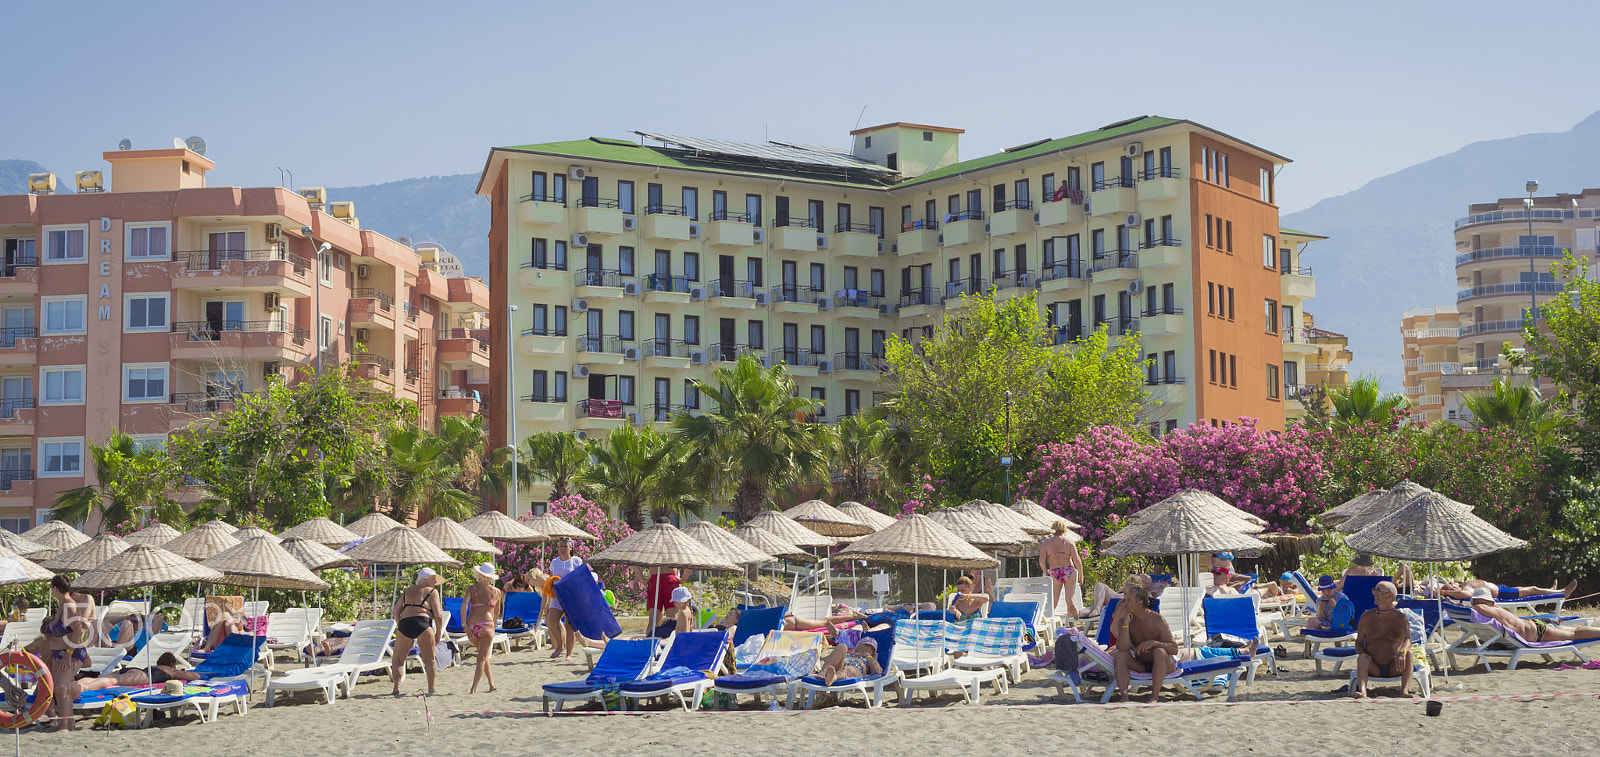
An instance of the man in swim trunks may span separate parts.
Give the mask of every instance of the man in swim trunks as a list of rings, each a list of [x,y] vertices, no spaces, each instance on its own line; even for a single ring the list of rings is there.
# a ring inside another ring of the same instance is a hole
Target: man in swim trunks
[[[1129,687],[1132,672],[1152,674],[1152,692],[1148,703],[1157,703],[1165,677],[1176,671],[1179,648],[1165,619],[1158,613],[1150,609],[1151,594],[1140,582],[1130,580],[1124,587],[1123,600],[1118,606],[1118,613],[1113,620],[1116,636],[1115,661],[1115,675],[1122,703],[1129,702]]]
[[[1359,699],[1366,699],[1368,677],[1393,678],[1397,673],[1401,680],[1401,694],[1408,695],[1413,673],[1412,665],[1410,625],[1404,613],[1396,609],[1397,587],[1391,581],[1381,581],[1374,587],[1373,592],[1376,608],[1365,612],[1359,620],[1355,648],[1358,655],[1356,687],[1352,695]]]
[[[1497,606],[1488,588],[1479,588],[1472,601],[1472,609],[1483,616],[1500,622],[1502,626],[1529,642],[1557,642],[1600,638],[1600,626],[1574,625],[1562,625],[1559,621],[1520,617],[1513,613]]]
[[[1078,550],[1063,521],[1057,520],[1052,523],[1053,535],[1039,543],[1039,564],[1044,573],[1052,578],[1052,603],[1058,604],[1064,602],[1069,612],[1069,617],[1078,617],[1081,611],[1079,589],[1082,566]]]
[[[1567,586],[1561,588],[1547,587],[1502,585],[1479,579],[1467,579],[1460,582],[1446,582],[1439,587],[1440,596],[1460,600],[1471,600],[1476,589],[1485,588],[1493,592],[1497,601],[1514,601],[1518,599],[1533,596],[1561,594],[1570,597],[1577,587],[1577,581],[1572,579]]]

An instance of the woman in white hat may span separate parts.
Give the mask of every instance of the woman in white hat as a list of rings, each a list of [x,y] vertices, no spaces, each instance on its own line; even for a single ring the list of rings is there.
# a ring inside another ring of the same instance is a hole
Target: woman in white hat
[[[480,678],[486,679],[490,692],[496,691],[489,665],[492,643],[495,635],[504,595],[493,583],[498,579],[492,562],[477,565],[473,570],[474,585],[468,588],[464,598],[465,616],[463,624],[469,639],[475,646],[477,655],[473,680],[469,693],[475,693]]]

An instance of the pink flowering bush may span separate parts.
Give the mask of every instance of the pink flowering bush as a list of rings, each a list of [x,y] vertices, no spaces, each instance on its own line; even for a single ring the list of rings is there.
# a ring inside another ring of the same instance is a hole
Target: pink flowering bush
[[[586,559],[635,533],[625,522],[611,517],[605,509],[580,495],[573,494],[548,504],[548,513],[600,538],[596,541],[573,541],[572,551],[573,555]],[[548,573],[550,560],[558,555],[553,542],[529,545],[522,545],[497,542],[496,546],[504,552],[497,563],[503,571],[522,573],[536,567]],[[625,566],[608,566],[591,566],[597,577],[621,598],[628,599],[643,596],[644,578]],[[532,516],[530,512],[521,519],[526,520]]]
[[[1070,441],[1040,446],[1039,455],[1040,464],[1019,486],[1020,495],[1034,499],[1042,505],[1083,526],[1082,535],[1096,541],[1105,534],[1109,519],[1145,508],[1180,490],[1178,464],[1165,454],[1160,445],[1141,440],[1115,426],[1098,426]]]

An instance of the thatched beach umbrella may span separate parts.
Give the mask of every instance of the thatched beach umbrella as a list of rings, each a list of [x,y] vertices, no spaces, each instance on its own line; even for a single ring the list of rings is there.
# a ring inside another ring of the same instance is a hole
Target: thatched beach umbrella
[[[89,541],[89,537],[77,529],[61,521],[52,520],[23,533],[22,537],[29,541],[60,552],[79,546]]]
[[[53,579],[53,573],[47,569],[7,549],[0,547],[0,586],[8,586],[49,580]]]
[[[921,566],[945,569],[994,568],[1000,561],[985,554],[942,525],[925,515],[911,514],[897,520],[893,525],[852,543],[840,552],[840,556],[871,562],[913,565],[914,605],[920,605],[918,579]]]
[[[1190,488],[1181,491],[1155,504],[1129,515],[1128,519],[1135,522],[1163,514],[1180,503],[1200,508],[1210,515],[1242,521],[1248,526],[1246,533],[1260,533],[1265,531],[1267,523],[1264,519],[1234,506],[1212,493],[1199,489]]]
[[[531,517],[525,523],[526,527],[542,535],[543,540],[551,540],[566,539],[580,541],[598,541],[599,537],[584,530],[568,522],[549,512],[545,512]]]
[[[497,511],[489,510],[460,524],[463,528],[488,541],[498,541],[516,544],[532,544],[548,540],[545,531],[539,528],[524,524]],[[585,533],[585,537],[594,538]]]
[[[658,522],[619,541],[608,548],[588,558],[590,564],[602,565],[606,564],[625,565],[646,568],[673,568],[730,572],[739,572],[738,566],[707,548],[669,523]],[[656,616],[652,611],[647,628],[655,628]]]
[[[438,517],[417,528],[416,532],[443,549],[480,553],[495,556],[502,554],[501,550],[465,528],[449,517]]]
[[[1054,522],[1059,521],[1065,523],[1066,527],[1071,530],[1081,529],[1080,525],[1042,506],[1030,499],[1022,499],[1013,504],[1010,509],[1020,514],[1039,522],[1047,527],[1051,527]]]
[[[1369,507],[1373,500],[1382,497],[1387,493],[1387,489],[1374,489],[1362,493],[1322,513],[1317,517],[1330,526],[1336,526]]]
[[[315,572],[325,569],[347,567],[358,567],[361,562],[335,551],[315,540],[296,537],[287,537],[279,545],[297,559],[308,569]]]
[[[21,536],[4,529],[0,529],[0,547],[13,553],[36,561],[50,557],[60,551],[50,547],[33,542]]]
[[[1051,527],[1032,518],[1021,514],[1007,507],[980,499],[968,501],[955,509],[971,514],[978,518],[990,521],[1003,526],[1006,531],[1019,530],[1026,534],[1044,537],[1051,533]]]
[[[237,539],[241,541],[245,541],[257,538],[266,538],[275,543],[281,542],[281,537],[257,527],[245,527],[235,530],[232,535]]]
[[[831,537],[852,537],[863,536],[876,530],[857,519],[818,499],[811,499],[783,512],[784,516],[821,535]]]
[[[244,587],[255,587],[258,599],[260,588],[308,591],[324,591],[330,586],[316,576],[292,554],[274,540],[258,537],[244,540],[239,544],[200,563],[204,566],[219,571],[224,575],[212,583]]]
[[[966,542],[981,549],[1016,548],[1028,540],[1028,535],[1016,530],[1004,530],[995,522],[982,519],[969,512],[962,511],[958,508],[946,508],[925,513],[927,517],[948,529]]]
[[[343,546],[361,537],[325,517],[316,517],[303,522],[282,532],[279,536],[286,540],[292,538],[308,539],[326,547],[338,547]]]
[[[74,590],[104,592],[143,587],[147,589],[147,604],[153,596],[153,587],[181,583],[215,581],[222,578],[221,573],[184,557],[157,547],[134,545],[72,581]],[[144,664],[145,669],[151,668],[150,647],[147,643]]]
[[[708,521],[697,521],[686,526],[681,530],[714,554],[724,558],[736,565],[745,566],[776,561],[778,558],[755,547],[749,542],[734,536],[726,530]]]
[[[161,547],[183,533],[171,526],[157,521],[140,530],[121,538],[131,546],[150,546]]]
[[[396,528],[405,528],[404,525],[383,514],[374,512],[345,527],[349,531],[363,538],[370,538]]]
[[[757,549],[781,559],[802,562],[815,562],[817,558],[797,545],[793,544],[770,532],[750,525],[744,525],[732,529],[729,534],[746,542]]]
[[[344,552],[345,556],[367,563],[390,565],[441,565],[451,567],[460,567],[461,563],[411,528],[395,527],[371,537]],[[375,618],[377,611],[377,571],[373,570],[373,597]]]
[[[128,544],[121,538],[109,533],[101,533],[80,546],[59,553],[40,562],[41,566],[56,573],[81,573],[89,571],[129,548]]]
[[[239,544],[239,540],[232,535],[237,529],[231,525],[218,521],[213,521],[197,527],[170,540],[161,549],[198,562],[209,558]]]
[[[873,528],[874,531],[881,530],[894,523],[894,519],[876,510],[854,501],[846,501],[837,506],[838,510]]]
[[[1356,551],[1398,560],[1422,562],[1442,562],[1477,559],[1490,554],[1526,546],[1527,542],[1509,535],[1474,514],[1469,506],[1452,500],[1437,492],[1427,491],[1412,498],[1398,509],[1358,532],[1345,537],[1345,543]]]
[[[1334,529],[1342,533],[1353,534],[1380,520],[1399,509],[1413,498],[1431,490],[1406,479],[1379,496],[1369,499],[1363,508],[1354,512],[1346,519],[1337,525]]]
[[[792,520],[775,511],[767,510],[748,521],[748,525],[764,529],[795,545],[803,547],[831,547],[835,541],[800,525]]]

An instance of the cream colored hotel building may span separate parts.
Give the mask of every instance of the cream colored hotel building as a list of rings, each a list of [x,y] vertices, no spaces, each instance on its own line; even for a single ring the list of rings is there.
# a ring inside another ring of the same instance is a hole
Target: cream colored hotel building
[[[206,185],[213,162],[187,148],[107,151],[111,171],[78,173],[75,193],[48,174],[34,175],[31,194],[0,196],[0,455],[0,526],[18,532],[46,520],[57,492],[94,482],[87,446],[120,429],[145,444],[163,444],[172,430],[206,421],[240,394],[260,388],[265,377],[312,366],[320,344],[329,365],[352,358],[376,388],[418,403],[425,424],[442,415],[480,412],[479,396],[488,389],[487,288],[481,280],[440,275],[452,258],[439,247],[411,247],[360,227],[351,203],[329,202],[320,189],[250,188]]]
[[[959,159],[959,129],[895,122],[851,132],[851,150],[777,142],[746,144],[644,133],[631,140],[597,138],[491,149],[478,189],[492,204],[491,258],[494,359],[501,362],[511,345],[516,439],[547,430],[574,430],[592,436],[632,423],[663,423],[675,412],[707,409],[689,383],[744,353],[788,366],[803,391],[822,403],[814,421],[830,422],[876,404],[886,338],[921,339],[968,294],[993,290],[999,299],[1035,292],[1062,346],[1105,323],[1113,335],[1140,335],[1150,395],[1141,420],[1157,435],[1191,423],[1257,417],[1266,428],[1280,429],[1306,375],[1302,363],[1317,351],[1300,330],[1303,301],[1315,295],[1314,280],[1299,256],[1316,235],[1279,229],[1274,177],[1288,159],[1192,121],[1144,116],[1062,139],[1044,139],[972,160]],[[495,409],[508,400],[503,371],[496,370],[490,396]],[[490,433],[503,440],[508,413],[493,413]]]

